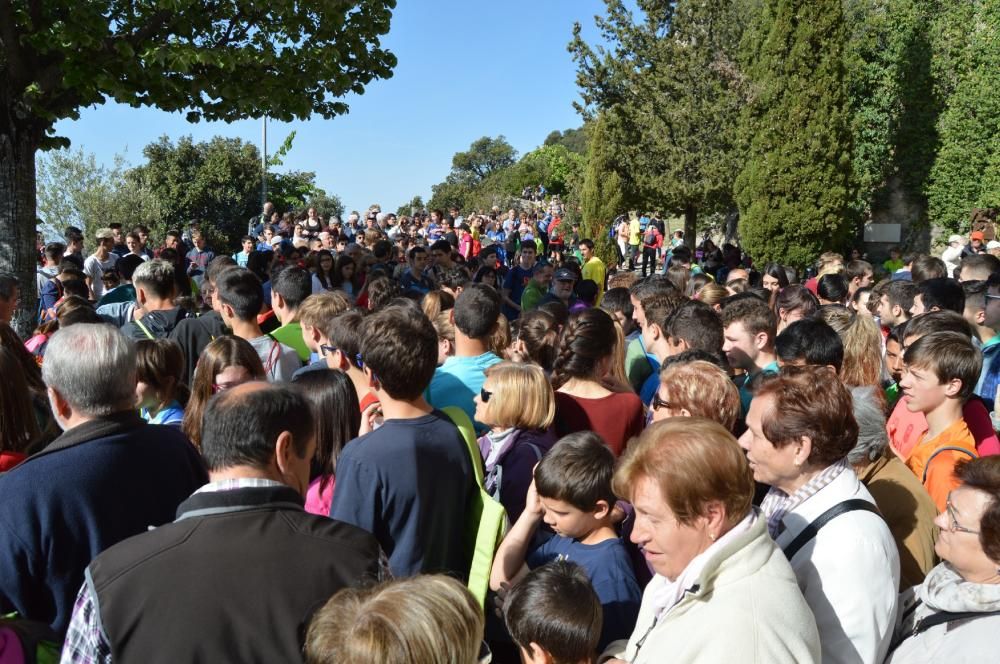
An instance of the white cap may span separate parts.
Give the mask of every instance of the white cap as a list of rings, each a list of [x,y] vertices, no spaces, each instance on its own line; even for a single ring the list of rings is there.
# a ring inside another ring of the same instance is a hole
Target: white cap
[[[281,244],[283,240],[283,239],[280,235],[276,235],[271,238],[269,242],[271,246],[275,246]]]
[[[949,237],[948,242],[950,244],[954,243],[965,244],[965,239],[962,235],[954,234]]]

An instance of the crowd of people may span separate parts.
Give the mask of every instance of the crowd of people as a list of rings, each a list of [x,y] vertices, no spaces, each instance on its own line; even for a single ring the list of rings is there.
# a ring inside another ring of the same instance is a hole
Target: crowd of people
[[[779,264],[758,265],[732,245],[685,246],[682,233],[667,241],[656,217],[634,214],[608,224],[620,261],[606,266],[555,197],[523,212],[383,214],[378,208],[324,221],[311,207],[299,218],[266,205],[234,252],[213,252],[202,229],[168,231],[155,251],[147,228],[102,228],[89,239],[73,228],[40,250],[37,284],[0,274],[0,610],[0,659],[61,658],[61,662],[172,661],[439,663],[516,662],[980,663],[995,659],[992,630],[1000,628],[1000,444],[995,406],[1000,367],[1000,261],[981,233],[953,238],[944,258],[893,251],[883,263],[825,252],[808,274]],[[22,288],[39,292],[38,329],[23,339],[9,325]]]

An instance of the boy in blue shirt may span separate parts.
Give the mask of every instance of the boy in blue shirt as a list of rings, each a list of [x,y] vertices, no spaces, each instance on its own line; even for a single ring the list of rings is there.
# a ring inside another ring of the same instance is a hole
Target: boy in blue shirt
[[[587,431],[565,436],[546,454],[535,468],[534,481],[529,489],[524,512],[511,528],[499,547],[491,573],[490,586],[494,591],[517,584],[533,569],[555,560],[567,560],[577,563],[585,570],[602,605],[604,617],[598,649],[617,639],[629,638],[636,621],[641,601],[641,593],[627,551],[612,524],[612,512],[616,499],[611,487],[615,461],[614,455],[597,434]],[[532,549],[539,524],[543,520],[557,534]]]

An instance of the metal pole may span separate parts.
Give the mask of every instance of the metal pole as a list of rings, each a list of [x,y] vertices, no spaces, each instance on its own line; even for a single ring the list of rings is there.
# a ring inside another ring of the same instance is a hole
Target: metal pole
[[[262,211],[266,201],[267,189],[267,123],[266,125],[267,115],[262,116],[262,140],[261,163],[262,172],[261,191],[261,207]]]

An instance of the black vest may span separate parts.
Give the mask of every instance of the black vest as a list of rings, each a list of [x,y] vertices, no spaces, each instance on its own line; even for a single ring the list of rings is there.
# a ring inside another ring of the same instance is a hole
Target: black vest
[[[180,505],[175,522],[123,542],[99,555],[88,569],[88,582],[98,603],[102,627],[110,643],[114,662],[262,662],[300,662],[303,639],[311,615],[336,591],[377,579],[380,551],[374,536],[354,526],[303,512],[301,495],[285,486],[198,493]]]

